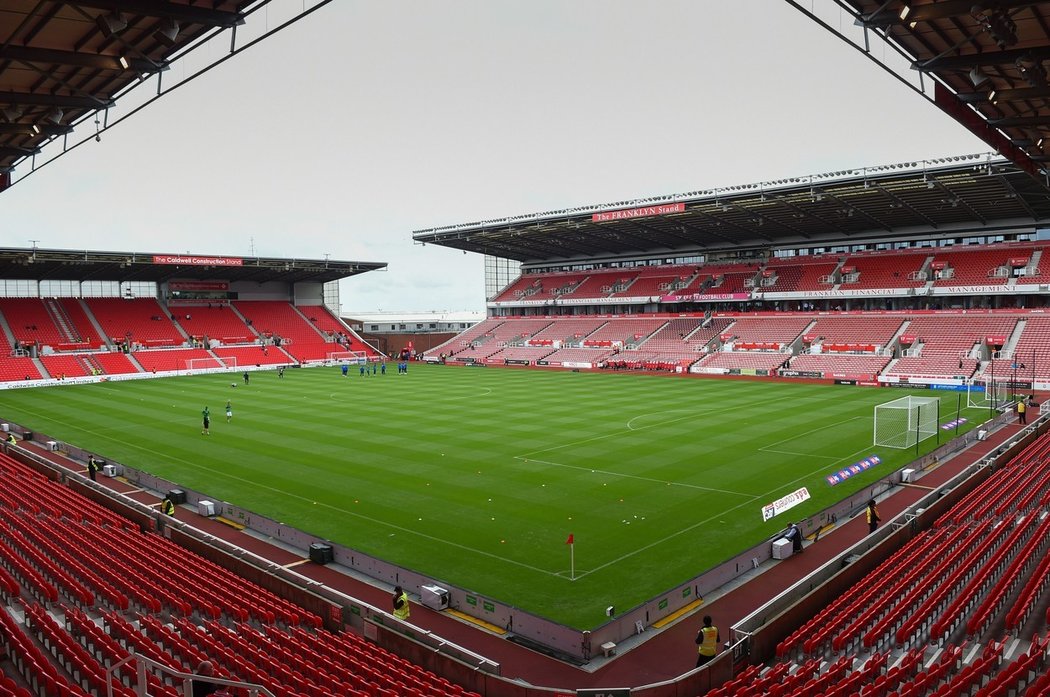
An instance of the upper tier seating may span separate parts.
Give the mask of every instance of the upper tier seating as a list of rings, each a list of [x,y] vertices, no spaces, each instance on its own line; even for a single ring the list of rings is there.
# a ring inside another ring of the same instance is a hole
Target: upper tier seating
[[[184,345],[186,340],[157,301],[152,298],[127,299],[123,298],[86,298],[84,301],[109,339],[115,342],[121,342],[129,338],[133,342],[147,347]]]
[[[1030,256],[1031,248],[1022,250],[1006,248],[982,248],[970,251],[955,250],[951,251],[937,251],[931,264],[931,279],[936,279],[934,285],[939,287],[965,285],[1001,285],[1006,283],[1009,277],[1009,261],[1010,257]],[[945,276],[950,268],[950,278],[938,278],[937,265],[946,264]],[[992,275],[998,270],[1003,270],[1002,275]]]
[[[222,304],[208,306],[202,305],[180,306],[170,308],[177,321],[187,335],[202,341],[205,336],[210,340],[216,340],[226,344],[238,344],[251,343],[257,340],[257,335],[241,318],[234,310]]]
[[[776,281],[771,285],[764,285],[756,286],[756,290],[764,292],[795,292],[819,290],[824,290],[833,287],[820,279],[832,274],[839,263],[838,258],[816,257],[812,258],[800,257],[773,260],[769,263],[763,273],[773,273]]]
[[[54,299],[26,298],[0,298],[0,309],[16,340],[25,345],[49,346],[55,350],[66,350],[94,348],[102,343],[77,301],[73,299],[69,302]]]
[[[856,282],[842,284],[842,289],[900,288],[925,285],[925,280],[909,279],[910,275],[921,270],[930,252],[903,250],[898,252],[885,251],[876,253],[850,255],[843,264],[843,272],[852,267],[858,274]]]
[[[522,275],[497,296],[494,300],[499,302],[526,301],[549,301],[564,294],[571,293],[575,288],[587,275],[586,273],[553,273],[551,274],[530,274]]]

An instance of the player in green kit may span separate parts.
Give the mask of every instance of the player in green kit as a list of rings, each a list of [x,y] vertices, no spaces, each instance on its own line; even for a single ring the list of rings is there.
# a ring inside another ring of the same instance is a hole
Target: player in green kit
[[[226,418],[227,423],[231,422],[233,414],[232,405],[232,401],[228,400],[225,406],[225,410]]]
[[[202,412],[202,434],[206,435],[210,435],[210,413],[209,409],[206,405]]]

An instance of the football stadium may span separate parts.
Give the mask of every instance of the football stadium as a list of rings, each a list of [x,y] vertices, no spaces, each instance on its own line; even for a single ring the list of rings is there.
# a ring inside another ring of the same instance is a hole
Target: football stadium
[[[850,2],[828,3],[847,23],[828,21],[812,3],[797,8],[816,29],[841,38],[987,143],[994,152],[900,162],[420,229],[407,242],[484,257],[485,318],[433,347],[418,351],[410,335],[389,334],[381,352],[340,309],[340,280],[375,278],[388,262],[130,249],[0,248],[0,696],[336,695],[517,697],[763,695],[1050,695],[1050,281],[1050,178],[1045,170],[1050,3]],[[44,2],[5,13],[0,190],[42,158],[98,137],[105,112],[151,75],[156,78],[199,46],[231,41],[212,66],[327,4],[302,5],[285,24],[257,21],[268,2]]]

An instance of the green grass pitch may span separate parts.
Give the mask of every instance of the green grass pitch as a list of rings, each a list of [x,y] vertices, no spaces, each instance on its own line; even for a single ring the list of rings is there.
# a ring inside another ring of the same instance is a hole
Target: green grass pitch
[[[627,611],[781,530],[791,518],[800,519],[869,484],[914,457],[914,452],[872,447],[872,408],[909,391],[735,380],[685,379],[640,374],[456,368],[413,364],[408,375],[358,376],[356,365],[345,379],[336,367],[255,373],[246,387],[238,373],[0,391],[0,417],[288,524],[582,630],[601,625],[608,604]],[[760,507],[802,486],[809,487],[811,500],[763,524]],[[824,476],[875,453],[884,463],[833,488]],[[960,392],[921,392],[942,397],[942,423],[954,418]],[[201,435],[200,412],[206,404],[212,411],[212,436]],[[962,396],[963,413],[972,428],[989,413],[967,408]],[[569,533],[575,536],[575,580],[570,579]],[[234,420],[227,425],[223,408],[228,398],[233,402]],[[919,450],[936,447],[931,438]]]

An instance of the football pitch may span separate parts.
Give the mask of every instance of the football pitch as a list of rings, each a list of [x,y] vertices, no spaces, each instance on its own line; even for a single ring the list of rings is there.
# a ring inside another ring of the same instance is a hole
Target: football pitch
[[[872,446],[873,407],[910,391],[738,380],[692,379],[641,374],[488,369],[413,364],[404,376],[391,363],[386,375],[342,376],[337,368],[253,372],[247,386],[237,373],[0,391],[0,417],[257,513],[449,583],[582,630],[601,625],[608,604],[623,612],[668,590],[868,484],[914,458],[915,451]],[[960,399],[967,430],[988,417],[987,409],[967,409],[964,393],[921,391],[924,396],[941,396],[941,423],[954,419]],[[805,485],[813,498],[765,523],[761,507]],[[884,462],[832,488],[824,477],[873,454]],[[211,409],[211,436],[201,434],[201,410]],[[223,406],[232,399],[234,418],[227,424]],[[920,453],[935,448],[936,437],[921,443]],[[574,569],[570,564],[569,534],[574,537]]]

